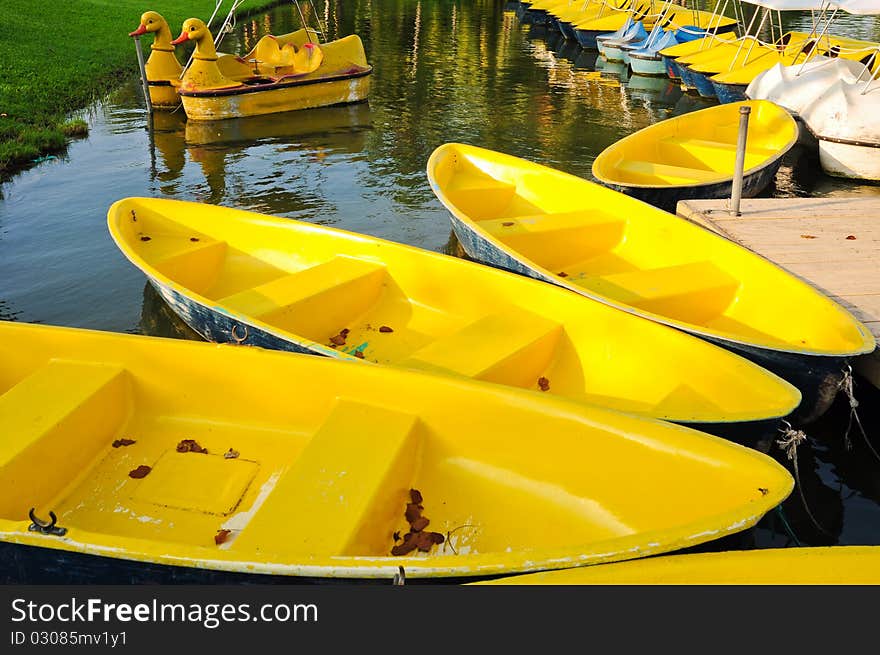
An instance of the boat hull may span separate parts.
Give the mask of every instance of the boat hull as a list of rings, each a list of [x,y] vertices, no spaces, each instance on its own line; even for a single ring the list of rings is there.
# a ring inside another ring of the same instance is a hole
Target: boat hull
[[[820,163],[824,171],[829,175],[835,177],[880,182],[880,144],[869,144],[849,143],[818,138]]]
[[[558,26],[560,31],[567,40],[576,41],[577,39],[574,28],[572,23],[566,21],[558,20]]]
[[[663,77],[667,75],[667,71],[664,61],[657,55],[651,57],[634,54],[629,54],[629,63],[633,73],[637,75],[657,77]]]
[[[210,91],[181,91],[180,95],[188,119],[196,121],[208,121],[261,115],[321,107],[349,104],[363,101],[369,97],[372,68],[366,68],[355,73],[306,79],[261,86],[254,86],[241,89]]]
[[[596,38],[602,34],[606,34],[608,31],[598,30],[591,30],[575,29],[574,31],[576,39],[580,46],[585,49],[598,51],[598,47]]]
[[[716,97],[715,87],[714,86],[708,75],[695,71],[691,70],[691,78],[697,91],[701,97],[712,98]]]
[[[178,107],[181,102],[177,89],[167,81],[149,81],[148,85],[152,109],[169,111]]]
[[[663,64],[667,75],[674,80],[680,80],[682,76],[681,70],[675,59],[675,58],[661,55],[663,60]]]
[[[615,184],[602,181],[603,185],[674,214],[678,202],[682,200],[699,199],[717,199],[730,198],[732,191],[732,179],[723,182],[712,184],[689,186],[639,187]],[[772,184],[782,160],[778,158],[763,168],[743,177],[742,197],[749,198],[755,197]]]
[[[747,100],[746,91],[747,85],[739,84],[730,84],[711,81],[715,92],[715,94],[721,104],[740,102]]]

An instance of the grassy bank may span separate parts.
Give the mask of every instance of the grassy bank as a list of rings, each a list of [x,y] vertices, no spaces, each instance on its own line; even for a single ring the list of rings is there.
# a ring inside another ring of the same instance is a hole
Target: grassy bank
[[[147,9],[158,11],[167,19],[175,36],[186,17],[197,16],[207,20],[215,6],[214,0],[81,0],[61,3],[38,3],[31,0],[3,0],[3,19],[0,23],[0,178],[46,154],[62,150],[70,137],[81,135],[85,126],[81,121],[66,122],[70,112],[84,107],[128,76],[136,75],[137,67],[134,46],[127,34],[138,27],[140,15]],[[142,41],[147,56],[152,38],[146,35]],[[256,6],[274,4],[268,1],[247,3],[250,11]]]

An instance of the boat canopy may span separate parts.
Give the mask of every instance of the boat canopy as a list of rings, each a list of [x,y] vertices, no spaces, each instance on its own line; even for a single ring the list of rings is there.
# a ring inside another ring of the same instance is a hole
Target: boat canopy
[[[825,11],[829,4],[828,0],[741,0],[744,2],[755,6],[776,11]],[[864,2],[869,1],[877,2],[877,0],[855,0]],[[839,2],[844,2],[847,0],[836,0]]]
[[[880,15],[880,0],[832,0],[828,3],[834,8],[839,9],[851,14],[860,15]]]

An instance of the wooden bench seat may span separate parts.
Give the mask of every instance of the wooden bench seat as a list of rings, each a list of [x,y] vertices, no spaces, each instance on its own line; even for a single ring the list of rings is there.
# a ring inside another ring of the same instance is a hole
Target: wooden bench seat
[[[0,488],[8,491],[0,496],[0,517],[25,520],[29,507],[39,507],[49,501],[87,467],[100,451],[108,446],[127,418],[131,406],[125,372],[121,367],[85,362],[52,360],[23,379],[0,396]],[[16,489],[28,489],[27,497],[14,493]]]
[[[412,354],[401,363],[405,365],[416,365],[420,368],[427,366],[457,373],[468,377],[523,386],[534,386],[540,374],[550,363],[563,329],[559,323],[545,318],[521,308],[513,308],[505,312],[487,315],[445,338],[435,341]]]
[[[325,421],[232,544],[234,550],[259,550],[265,553],[282,553],[286,555],[387,555],[392,545],[391,530],[404,511],[415,473],[420,442],[417,416],[345,399],[340,399]]]

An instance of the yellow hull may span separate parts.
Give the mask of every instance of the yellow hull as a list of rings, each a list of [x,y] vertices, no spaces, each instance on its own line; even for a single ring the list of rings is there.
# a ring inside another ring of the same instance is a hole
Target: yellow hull
[[[165,110],[171,110],[177,108],[180,104],[180,98],[177,89],[173,86],[169,84],[150,82],[148,86],[151,103],[154,109]]]
[[[188,119],[195,121],[208,121],[258,116],[276,113],[359,102],[369,98],[371,70],[355,76],[346,76],[292,83],[288,86],[275,86],[270,89],[254,88],[235,93],[228,92],[223,94],[181,92],[181,97]]]
[[[145,273],[175,310],[205,338],[321,354],[361,364],[372,363],[443,372],[531,390],[543,396],[554,395],[654,417],[689,423],[727,423],[782,416],[793,410],[801,400],[798,391],[777,377],[739,357],[680,332],[626,314],[555,287],[451,257],[351,233],[238,210],[186,202],[134,198],[116,202],[107,214],[111,236],[128,259]]]
[[[474,576],[537,571],[645,556],[689,546],[748,528],[790,493],[794,481],[780,465],[757,452],[688,429],[597,409],[559,399],[465,380],[240,347],[0,322],[0,485],[13,492],[0,497],[0,539],[7,547],[29,546],[140,563],[255,574],[389,579],[404,565],[408,577]],[[390,554],[401,541],[392,535],[428,530],[428,553]],[[45,520],[54,511],[62,535],[30,531],[29,509]],[[427,528],[405,517],[412,489],[419,491]]]
[[[477,584],[528,585],[642,585],[646,584],[683,585],[695,584],[704,585],[876,585],[880,584],[880,547],[876,546],[824,547],[773,549],[680,555],[667,556],[600,566],[507,577]]]
[[[768,101],[750,101],[740,103],[730,103],[690,113],[656,123],[624,138],[608,147],[593,161],[592,174],[602,183],[628,187],[673,188],[719,184],[733,179],[741,107],[748,106],[751,110],[745,157],[745,177],[773,165],[797,142],[798,126],[786,110]]]
[[[725,238],[678,217],[590,181],[508,155],[462,144],[444,144],[433,153],[428,164],[428,176],[434,192],[456,220],[511,263],[536,276],[629,312],[759,354],[768,351],[793,355],[850,356],[873,351],[875,344],[870,332],[841,306],[777,266]]]

